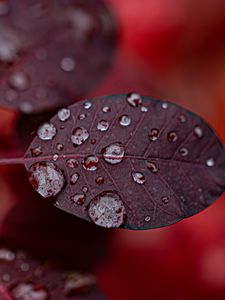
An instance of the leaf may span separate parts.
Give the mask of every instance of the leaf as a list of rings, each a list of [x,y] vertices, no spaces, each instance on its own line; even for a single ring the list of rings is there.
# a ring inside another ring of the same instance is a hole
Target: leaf
[[[10,0],[6,2],[1,2],[0,13],[0,102],[2,106],[15,110],[19,110],[25,113],[36,113],[66,105],[87,94],[99,81],[110,65],[116,41],[116,30],[115,22],[109,11],[101,0],[88,0],[84,1],[76,0],[65,1],[61,0],[39,1],[30,1],[26,0],[16,1]]]
[[[105,298],[98,290],[96,286],[96,279],[94,275],[90,273],[80,273],[73,270],[68,270],[56,263],[44,260],[40,260],[35,259],[23,250],[14,249],[1,242],[0,249],[0,294],[1,300],[47,300],[51,299],[58,300],[64,300],[68,299],[75,300],[104,300]]]
[[[202,119],[190,112],[172,103],[159,101],[148,97],[142,97],[136,93],[126,95],[117,95],[102,97],[80,102],[59,111],[57,115],[38,129],[37,134],[26,153],[24,159],[25,166],[29,174],[29,179],[34,188],[45,198],[52,198],[55,206],[70,213],[104,227],[120,227],[132,229],[148,229],[172,224],[186,217],[196,214],[208,206],[224,192],[225,182],[225,153],[224,148],[217,136]]]

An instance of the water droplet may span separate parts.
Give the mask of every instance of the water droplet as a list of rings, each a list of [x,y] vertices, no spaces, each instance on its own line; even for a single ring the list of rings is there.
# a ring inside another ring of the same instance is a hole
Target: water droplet
[[[78,120],[83,120],[88,116],[85,114],[81,114],[78,116]]]
[[[29,102],[22,102],[20,105],[20,111],[23,113],[28,114],[32,113],[33,109],[33,104]]]
[[[166,196],[163,196],[161,199],[164,204],[168,204],[169,200],[170,199]]]
[[[167,109],[169,105],[167,104],[169,103],[164,102],[163,104],[162,102],[162,107],[163,109]]]
[[[22,263],[20,267],[21,271],[26,272],[28,272],[30,268],[29,264],[25,263],[23,263],[23,265]]]
[[[12,277],[8,274],[6,273],[2,275],[2,280],[5,282],[9,282],[11,278]]]
[[[104,177],[102,176],[100,176],[95,179],[96,184],[100,185],[104,183]]]
[[[103,120],[99,121],[99,123],[97,124],[97,128],[98,130],[103,132],[108,130],[109,126],[109,122],[105,120]]]
[[[200,187],[198,190],[199,193],[202,193],[203,191],[202,187],[201,189]]]
[[[35,55],[36,59],[37,59],[41,61],[45,60],[47,57],[47,50],[44,48],[40,48],[36,50]]]
[[[186,122],[186,118],[185,115],[181,114],[178,118],[178,119],[181,123],[185,123]]]
[[[4,248],[0,248],[0,261],[11,262],[15,260],[15,253],[12,251],[8,249]]]
[[[108,228],[119,227],[124,223],[125,217],[125,208],[123,203],[120,197],[116,191],[107,191],[100,194],[93,199],[90,203],[88,212],[91,219],[95,224],[104,227]]]
[[[0,17],[7,15],[9,11],[9,4],[7,0],[4,1],[4,0],[0,2]]]
[[[98,164],[99,160],[98,157],[94,156],[87,156],[82,163],[84,169],[88,171],[96,171],[97,169]]]
[[[64,145],[60,143],[59,142],[56,146],[56,148],[58,151],[62,151],[64,147]]]
[[[150,216],[146,216],[145,219],[146,222],[150,222],[151,221],[151,217]]]
[[[157,141],[157,140],[159,136],[159,130],[155,128],[154,128],[150,131],[149,136],[150,141]]]
[[[159,168],[157,167],[156,163],[153,162],[149,160],[146,162],[147,167],[153,174],[157,174],[159,172]]]
[[[86,291],[90,289],[91,287],[96,285],[96,279],[93,275],[89,274],[83,274],[72,272],[74,273],[71,273],[67,276],[64,287],[64,294],[67,296],[71,296],[75,295],[81,291]]]
[[[132,172],[131,174],[134,181],[135,182],[138,184],[142,184],[141,185],[145,183],[145,175],[144,177],[143,173],[139,172]]]
[[[70,57],[64,57],[61,61],[60,66],[63,71],[67,72],[71,72],[75,69],[76,63],[74,59]]]
[[[67,166],[72,169],[77,167],[78,165],[78,163],[76,159],[70,158],[72,159],[68,159],[67,162]]]
[[[203,136],[203,129],[201,127],[197,126],[194,128],[194,132],[195,136],[199,137],[197,138],[202,138]]]
[[[92,103],[88,101],[83,104],[85,110],[86,109],[90,109],[92,107]]]
[[[208,158],[206,161],[206,165],[209,167],[211,167],[215,166],[215,162],[214,158]]]
[[[180,152],[181,156],[185,157],[186,156],[190,153],[189,152],[187,148],[183,148],[179,149],[179,154]]]
[[[168,133],[167,138],[170,143],[175,142],[178,140],[178,136],[177,136],[176,132],[172,131]]]
[[[88,132],[85,128],[81,127],[79,127],[75,129],[74,130],[71,137],[72,142],[75,146],[79,146],[83,144],[89,137],[89,133]]]
[[[102,108],[102,111],[105,113],[107,113],[111,111],[110,107],[106,106]]]
[[[68,120],[70,117],[70,109],[64,108],[63,108],[59,110],[57,115],[58,115],[59,120],[63,122]]]
[[[8,102],[12,102],[16,101],[18,97],[18,93],[14,90],[12,89],[10,89],[6,91],[5,96],[5,97]]]
[[[42,140],[52,140],[55,136],[57,132],[57,131],[55,127],[52,123],[45,123],[41,125],[38,129],[37,133],[38,137]]]
[[[131,118],[126,115],[122,115],[119,119],[120,125],[125,127],[130,125],[131,123]]]
[[[14,288],[10,291],[12,295],[15,300],[45,300],[49,299],[49,294],[47,290],[44,286],[32,284],[33,283],[20,283],[13,287]]]
[[[83,192],[86,193],[88,192],[88,187],[84,186],[82,189]]]
[[[91,144],[94,144],[92,145],[96,144],[96,139],[92,139],[91,142]]]
[[[135,92],[133,92],[127,95],[127,101],[129,105],[133,107],[137,107],[142,104],[142,99],[141,95]]]
[[[75,172],[77,173],[72,174],[70,178],[70,184],[72,185],[76,184],[77,180],[78,182],[79,177],[79,173]]]
[[[141,112],[145,112],[143,113],[148,112],[148,108],[144,106],[141,107]]]
[[[83,205],[85,201],[86,197],[85,194],[81,193],[76,193],[78,194],[73,195],[71,198],[72,201],[78,205]]]
[[[52,158],[54,160],[52,161],[57,161],[59,157],[59,155],[58,154],[54,154]]]
[[[31,184],[42,197],[46,198],[53,197],[60,193],[62,190],[65,184],[66,183],[64,174],[62,170],[57,167],[54,163],[44,162],[38,162],[34,164],[29,168],[29,180]]]
[[[123,159],[124,155],[125,154],[123,145],[119,142],[111,144],[102,150],[103,157],[106,162],[110,164],[116,164],[120,163]]]
[[[23,91],[27,90],[30,86],[30,80],[29,76],[25,73],[21,71],[19,71],[12,74],[9,79],[9,85],[13,88],[19,91]]]
[[[40,146],[33,148],[30,150],[33,157],[36,157],[42,154],[42,150]]]

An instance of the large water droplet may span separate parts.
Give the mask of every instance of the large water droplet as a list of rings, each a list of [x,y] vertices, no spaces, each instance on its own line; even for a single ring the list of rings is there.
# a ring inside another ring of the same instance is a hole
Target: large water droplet
[[[206,161],[206,165],[209,167],[211,167],[215,166],[215,159],[213,158],[208,158]]]
[[[159,172],[159,168],[157,167],[156,163],[153,162],[149,160],[146,162],[147,167],[153,174],[157,174]]]
[[[133,107],[137,107],[141,105],[142,103],[142,99],[141,95],[135,92],[133,92],[127,95],[127,101],[129,105]]]
[[[97,169],[98,163],[99,161],[98,157],[94,156],[89,156],[87,157],[86,157],[82,163],[84,169],[88,171],[96,171]]]
[[[85,128],[81,127],[79,127],[75,129],[74,130],[71,137],[72,143],[76,146],[82,145],[89,137],[89,133],[88,132]]]
[[[189,150],[188,149],[183,147],[184,148],[179,149],[179,151],[180,155],[184,157],[188,155],[189,154]]]
[[[125,217],[125,208],[123,203],[120,197],[116,191],[107,191],[100,194],[93,199],[90,203],[88,212],[91,219],[95,224],[104,227],[108,228],[119,227],[124,223]]]
[[[100,185],[104,183],[104,177],[102,176],[100,176],[95,179],[96,184]]]
[[[75,69],[76,63],[74,59],[70,57],[65,57],[61,60],[60,65],[61,69],[66,72],[71,72]]]
[[[53,197],[60,193],[62,190],[66,182],[64,174],[62,170],[57,167],[54,163],[44,162],[38,162],[34,164],[29,168],[29,180],[32,185],[41,196],[45,198]]]
[[[105,120],[103,120],[99,121],[99,123],[97,124],[97,128],[98,130],[103,132],[108,130],[109,126],[109,122]]]
[[[92,103],[88,101],[83,104],[85,110],[86,109],[90,109],[92,107]]]
[[[38,129],[37,133],[38,137],[42,140],[52,140],[55,136],[57,132],[57,131],[55,127],[52,123],[45,123],[41,125]]]
[[[73,272],[67,276],[64,287],[64,294],[67,296],[72,296],[78,294],[82,291],[86,291],[90,289],[92,287],[96,285],[96,278],[91,274],[82,274]]]
[[[201,127],[197,126],[194,128],[194,132],[195,136],[199,137],[197,138],[202,138],[203,136],[203,129]]]
[[[150,141],[157,141],[157,140],[159,136],[159,130],[155,128],[151,129],[151,130],[149,134],[149,137]]]
[[[83,205],[85,201],[86,197],[85,194],[81,193],[78,193],[76,194],[71,197],[71,199],[75,204],[79,205]]]
[[[76,184],[77,180],[78,182],[79,177],[79,173],[75,172],[77,173],[72,174],[70,178],[70,184],[72,185]]]
[[[70,117],[70,109],[64,108],[63,108],[59,110],[57,114],[60,121],[64,122],[68,120]]]
[[[8,249],[4,248],[0,248],[0,261],[11,262],[15,260],[15,253],[12,251]]]
[[[33,157],[36,157],[42,154],[42,150],[40,146],[33,148],[30,150]]]
[[[15,89],[19,91],[23,91],[27,90],[30,86],[30,80],[29,76],[25,73],[21,71],[20,71],[13,73],[9,78],[9,85]]]
[[[116,164],[120,163],[123,159],[124,155],[125,154],[123,145],[119,142],[111,144],[102,150],[103,157],[106,162],[110,164]]]
[[[170,143],[175,142],[178,140],[178,136],[177,136],[176,132],[172,131],[168,133],[167,138]]]
[[[67,162],[67,166],[72,169],[77,167],[78,165],[78,163],[76,159],[72,158],[70,159],[68,159]]]
[[[120,125],[125,127],[130,125],[131,123],[131,118],[126,115],[122,115],[119,119]]]
[[[142,184],[141,185],[145,183],[145,177],[143,173],[139,172],[132,172],[131,174],[134,181],[135,182],[138,184]]]
[[[102,111],[105,113],[109,113],[111,111],[110,107],[106,106],[102,108]]]
[[[49,299],[49,294],[46,288],[40,285],[36,285],[31,283],[27,283],[23,282],[25,283],[20,283],[13,287],[11,291],[11,293],[14,299],[17,300],[45,300]]]

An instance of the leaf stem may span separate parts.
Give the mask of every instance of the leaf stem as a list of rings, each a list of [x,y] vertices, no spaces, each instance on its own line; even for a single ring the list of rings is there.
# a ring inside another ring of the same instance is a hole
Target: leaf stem
[[[24,164],[24,158],[22,157],[19,157],[15,158],[0,158],[0,165],[13,165],[20,164]]]

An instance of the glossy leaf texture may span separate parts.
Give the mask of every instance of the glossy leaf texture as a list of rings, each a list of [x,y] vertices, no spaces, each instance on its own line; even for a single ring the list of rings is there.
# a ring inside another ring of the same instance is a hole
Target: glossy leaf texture
[[[66,109],[62,109],[48,122],[40,126],[34,139],[26,153],[24,162],[32,185],[44,198],[51,198],[55,206],[70,213],[104,227],[121,227],[131,229],[148,229],[172,224],[186,217],[196,214],[208,206],[225,191],[225,152],[224,147],[214,132],[201,118],[179,106],[140,95],[134,92],[128,95],[116,95],[96,98],[79,102]]]
[[[0,105],[8,108],[26,113],[34,113],[41,112],[66,105],[87,94],[99,81],[110,65],[116,42],[117,31],[114,19],[102,0],[71,0],[67,1],[63,0],[37,0],[33,1],[25,0],[17,1],[9,0],[0,2]]]
[[[96,286],[96,279],[94,275],[90,273],[82,273],[72,270],[68,270],[52,261],[36,259],[31,256],[25,250],[11,248],[1,242],[0,251],[0,300],[48,300],[52,299],[57,300],[65,300],[69,299],[74,300],[102,300],[106,299],[98,290]]]

